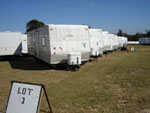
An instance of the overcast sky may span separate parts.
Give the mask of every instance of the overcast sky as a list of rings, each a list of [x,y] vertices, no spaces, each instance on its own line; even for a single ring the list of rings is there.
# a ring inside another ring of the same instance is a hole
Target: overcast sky
[[[26,29],[26,24],[29,20],[33,19],[37,19],[44,22],[46,24],[87,24],[91,26],[93,28],[100,28],[104,30],[108,31],[111,33],[117,33],[119,28],[120,29],[121,29],[125,32],[132,34],[138,32],[145,32],[145,29],[150,29],[150,0],[0,0],[0,31],[20,31],[24,33]]]

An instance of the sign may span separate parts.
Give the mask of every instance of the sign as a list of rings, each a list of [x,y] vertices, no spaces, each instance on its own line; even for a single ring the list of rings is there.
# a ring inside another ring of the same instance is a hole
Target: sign
[[[22,82],[12,81],[11,89],[10,92],[7,105],[6,112],[7,113],[39,113],[39,109],[41,97],[43,92],[44,92],[49,109],[49,113],[53,113],[48,97],[45,86],[41,84],[35,84]]]
[[[10,93],[8,102],[7,106],[6,113],[38,113],[38,111],[41,95],[42,89],[42,85],[34,84],[25,83],[17,82],[12,82],[11,90]]]
[[[135,50],[134,46],[133,48],[132,46],[130,50],[132,51],[130,52],[132,52],[136,51]]]

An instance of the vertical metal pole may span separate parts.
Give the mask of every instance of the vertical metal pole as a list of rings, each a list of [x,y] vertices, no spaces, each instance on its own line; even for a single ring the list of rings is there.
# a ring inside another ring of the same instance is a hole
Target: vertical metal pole
[[[45,86],[43,84],[43,89],[45,94],[48,105],[50,112],[51,113],[53,113],[52,108],[50,104],[46,90]]]

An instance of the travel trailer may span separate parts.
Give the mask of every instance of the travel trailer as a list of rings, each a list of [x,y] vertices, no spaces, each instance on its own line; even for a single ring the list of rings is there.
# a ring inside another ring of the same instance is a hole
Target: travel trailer
[[[139,44],[143,45],[147,45],[150,44],[150,38],[140,38],[139,40]]]
[[[110,51],[113,51],[114,49],[115,43],[114,34],[109,34],[110,42]]]
[[[101,41],[103,41],[102,37],[103,39],[102,34],[102,30],[100,29],[89,29],[90,44],[91,50],[91,56],[100,56],[98,55],[103,54],[103,42]]]
[[[6,32],[0,32],[0,41],[1,39],[0,44],[0,56],[6,56],[13,55],[17,55],[21,54],[22,46],[21,41],[22,43],[22,36],[21,32],[13,32],[10,31]]]
[[[57,25],[49,24],[35,30],[34,30],[27,32],[28,42],[28,53],[36,58],[41,60],[49,64],[55,64],[66,63],[69,65],[79,65],[84,61],[89,61],[90,55],[90,47],[89,30],[88,26],[84,25]]]
[[[111,45],[109,35],[110,34],[106,31],[104,31],[102,32],[103,36],[103,42],[104,48],[104,52],[106,52],[110,51]]]

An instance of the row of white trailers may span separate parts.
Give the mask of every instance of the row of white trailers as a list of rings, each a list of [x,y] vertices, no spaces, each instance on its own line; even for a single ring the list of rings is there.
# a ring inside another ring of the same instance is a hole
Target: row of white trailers
[[[113,34],[111,34],[107,32],[100,29],[89,29],[88,26],[84,25],[57,25],[49,24],[35,30],[33,30],[27,33],[27,35],[23,35],[19,32],[1,32],[0,35],[0,56],[12,55],[24,53],[22,54],[29,54],[49,64],[55,64],[66,63],[69,65],[79,65],[83,63],[81,62],[88,61],[89,61],[91,55],[92,56],[98,56],[104,53],[105,52],[112,51],[123,47],[127,45],[127,38],[125,37],[119,37]]]
[[[139,44],[144,45],[150,45],[150,38],[140,38],[139,40]]]

